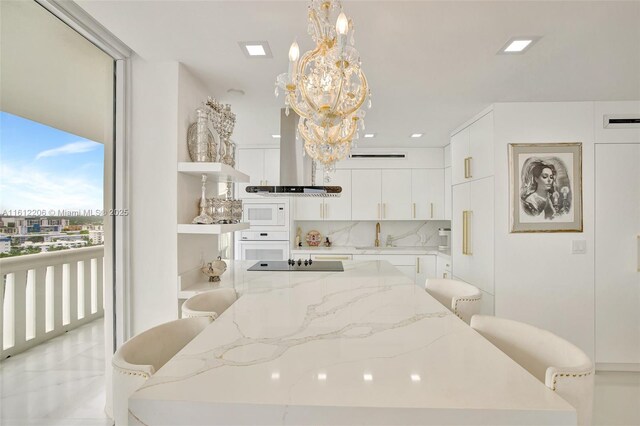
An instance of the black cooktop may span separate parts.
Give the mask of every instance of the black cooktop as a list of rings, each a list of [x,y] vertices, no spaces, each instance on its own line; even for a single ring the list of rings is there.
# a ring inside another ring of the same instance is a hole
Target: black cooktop
[[[313,261],[309,259],[297,261],[290,260],[286,261],[260,261],[248,269],[248,271],[286,271],[295,272],[299,271],[322,272],[344,272],[342,261]]]

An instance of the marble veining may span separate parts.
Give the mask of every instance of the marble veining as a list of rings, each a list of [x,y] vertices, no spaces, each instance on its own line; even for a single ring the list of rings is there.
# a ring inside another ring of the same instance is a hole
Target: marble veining
[[[418,423],[428,424],[476,419],[478,410],[482,410],[485,424],[503,424],[524,418],[540,424],[575,423],[575,411],[564,401],[476,333],[388,263],[381,261],[345,262],[345,272],[318,273],[246,272],[252,262],[234,262],[231,266],[234,285],[242,297],[162,368],[130,398],[130,411],[138,423],[241,424],[342,424],[346,422],[383,424]]]
[[[323,237],[329,237],[334,247],[367,246],[373,246],[375,238],[375,229],[376,221],[355,221],[351,222],[339,221],[297,221],[296,226],[301,228],[302,232],[303,248],[307,248],[303,238],[309,230],[318,230]],[[450,228],[450,221],[380,221],[381,227],[381,234],[380,238],[381,244],[385,245],[388,240],[395,246],[402,247],[430,247],[439,245],[438,228]]]

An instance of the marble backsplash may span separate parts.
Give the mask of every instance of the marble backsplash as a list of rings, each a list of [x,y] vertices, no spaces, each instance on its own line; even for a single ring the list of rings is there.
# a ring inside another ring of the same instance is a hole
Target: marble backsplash
[[[357,247],[374,246],[376,221],[296,221],[295,227],[301,229],[302,247],[308,246],[305,241],[306,233],[314,229],[322,234],[322,242],[328,236],[333,246],[342,246]],[[392,245],[407,247],[434,247],[440,244],[438,233],[438,228],[450,228],[450,221],[380,221],[381,228],[380,237],[380,246],[387,246],[387,237],[391,237]],[[294,232],[292,240],[296,237]]]

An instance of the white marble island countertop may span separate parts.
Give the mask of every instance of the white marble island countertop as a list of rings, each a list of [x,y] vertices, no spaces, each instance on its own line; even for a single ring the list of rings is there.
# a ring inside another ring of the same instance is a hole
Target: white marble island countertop
[[[246,272],[254,262],[234,262],[235,283],[242,297],[154,375],[130,399],[130,424],[160,425],[175,424],[203,425],[208,424],[374,424],[575,424],[575,409],[492,345],[387,262],[344,262],[345,272]]]

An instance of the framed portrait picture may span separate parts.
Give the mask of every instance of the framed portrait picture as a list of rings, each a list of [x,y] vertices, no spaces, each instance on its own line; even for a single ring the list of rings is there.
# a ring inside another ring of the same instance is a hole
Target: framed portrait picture
[[[511,233],[546,232],[583,232],[582,197],[582,143],[569,143],[509,144],[510,182]]]

